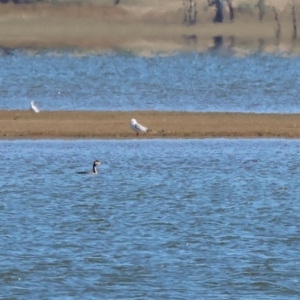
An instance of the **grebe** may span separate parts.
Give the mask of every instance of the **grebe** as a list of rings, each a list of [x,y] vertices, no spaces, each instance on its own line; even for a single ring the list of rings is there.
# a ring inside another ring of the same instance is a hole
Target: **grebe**
[[[132,130],[136,131],[136,134],[138,137],[139,133],[140,132],[146,132],[151,131],[148,128],[138,123],[137,123],[136,119],[131,119],[131,123],[130,125]]]
[[[95,160],[93,164],[93,168],[92,171],[89,171],[77,172],[77,174],[92,174],[96,175],[97,173],[97,166],[101,164],[102,163],[98,160]]]
[[[35,113],[39,113],[40,111],[34,102],[35,101],[31,101],[30,104],[30,110]]]

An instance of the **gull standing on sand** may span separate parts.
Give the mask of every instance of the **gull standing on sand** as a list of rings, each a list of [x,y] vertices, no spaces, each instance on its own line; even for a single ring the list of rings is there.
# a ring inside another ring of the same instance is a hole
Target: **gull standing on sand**
[[[139,132],[146,132],[151,131],[148,128],[138,123],[137,123],[136,119],[131,119],[131,125],[130,123],[131,129],[135,131],[137,136],[139,135]]]
[[[35,113],[39,113],[40,111],[34,102],[35,101],[31,101],[30,104],[30,110]]]

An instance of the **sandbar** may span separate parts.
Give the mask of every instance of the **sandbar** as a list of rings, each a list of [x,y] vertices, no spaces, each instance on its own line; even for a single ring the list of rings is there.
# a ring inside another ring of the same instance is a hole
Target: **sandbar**
[[[133,139],[174,138],[178,139],[183,138],[293,138],[300,138],[300,114],[269,114],[212,112],[208,113],[180,112],[145,111],[101,111],[97,112],[83,111],[44,111],[36,114],[29,111],[15,110],[2,110],[0,113],[0,139]],[[135,118],[139,122],[152,130],[137,137],[134,131],[131,130],[130,123],[131,118]]]

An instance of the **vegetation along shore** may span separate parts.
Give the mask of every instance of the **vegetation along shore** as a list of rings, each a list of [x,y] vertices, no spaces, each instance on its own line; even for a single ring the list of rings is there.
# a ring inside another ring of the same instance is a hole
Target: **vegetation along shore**
[[[141,0],[137,1],[133,0],[119,1],[112,0],[58,1],[19,1],[3,1],[8,4],[0,4],[0,53],[6,54],[13,49],[25,49],[37,51],[50,50],[74,50],[100,53],[110,51],[130,51],[136,54],[145,55],[152,55],[157,52],[170,53],[188,51],[197,51],[201,52],[218,49],[239,55],[260,51],[271,53],[300,53],[300,46],[298,30],[298,19],[300,19],[300,2],[285,0],[189,0]]]

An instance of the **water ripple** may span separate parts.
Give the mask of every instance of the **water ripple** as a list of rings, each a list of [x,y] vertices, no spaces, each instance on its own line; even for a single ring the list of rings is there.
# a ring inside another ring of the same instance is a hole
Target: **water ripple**
[[[1,98],[0,109],[27,109],[31,100],[36,100],[43,110],[151,110],[182,111],[213,111],[299,113],[298,96],[300,58],[296,57],[285,58],[278,56],[255,54],[243,58],[231,56],[192,53],[188,54],[180,54],[169,57],[156,56],[152,57],[141,57],[129,55],[116,54],[77,56],[65,55],[57,56],[43,54],[32,56],[17,52],[13,55],[0,57],[0,86]]]
[[[297,160],[300,149],[300,142],[295,140],[213,140],[49,141],[10,141],[0,142],[0,152],[2,159],[2,171],[0,177],[0,232],[2,239],[0,246],[0,287],[2,299],[80,298],[89,299],[135,299],[140,298],[171,299],[202,298],[227,299],[299,299],[299,224],[300,206],[298,201],[300,168]],[[103,161],[97,176],[83,176],[76,174],[77,170],[88,168],[95,157]]]

